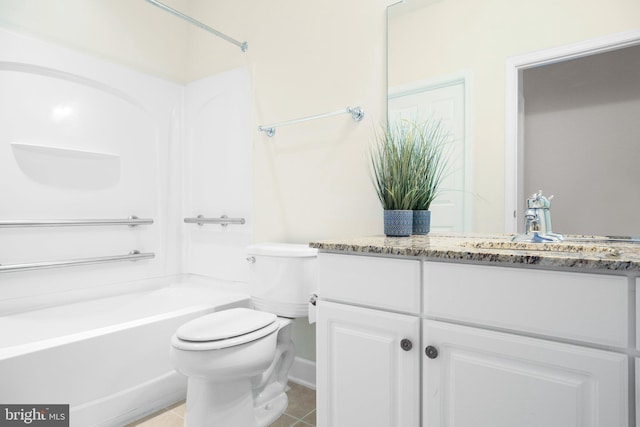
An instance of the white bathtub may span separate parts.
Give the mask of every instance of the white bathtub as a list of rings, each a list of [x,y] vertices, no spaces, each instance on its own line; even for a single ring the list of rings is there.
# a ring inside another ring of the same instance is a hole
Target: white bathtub
[[[233,285],[202,280],[191,280],[149,288],[146,284],[146,290],[0,316],[0,403],[37,404],[70,404],[70,421],[72,427],[104,426],[120,426],[184,398],[186,391],[186,379],[174,371],[168,358],[170,338],[179,325],[192,318],[231,307],[249,306],[248,294]]]

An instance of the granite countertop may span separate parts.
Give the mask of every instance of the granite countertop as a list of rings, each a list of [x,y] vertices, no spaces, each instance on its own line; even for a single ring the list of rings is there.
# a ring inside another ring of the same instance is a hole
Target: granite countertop
[[[623,242],[577,242],[565,241],[558,243],[519,243],[511,242],[511,235],[453,234],[431,233],[427,235],[416,235],[408,237],[397,237],[375,236],[345,239],[334,239],[323,241],[311,242],[310,246],[326,252],[375,254],[424,258],[422,259],[513,266],[518,265],[535,266],[551,269],[570,269],[591,271],[604,270],[618,274],[628,272],[640,273],[640,242],[633,243]]]

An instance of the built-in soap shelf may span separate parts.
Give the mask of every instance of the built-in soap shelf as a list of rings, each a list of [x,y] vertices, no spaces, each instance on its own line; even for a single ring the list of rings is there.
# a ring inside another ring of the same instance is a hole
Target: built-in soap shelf
[[[94,151],[81,150],[50,146],[17,142],[11,142],[11,146],[15,149],[22,150],[26,152],[31,152],[51,155],[55,155],[63,157],[83,159],[119,159],[120,156],[116,154],[106,153]]]
[[[10,142],[17,163],[23,173],[35,181],[46,185],[67,188],[98,189],[111,187],[118,183],[121,173],[121,163],[120,156],[116,154],[93,151],[72,149],[45,145],[17,142]],[[47,164],[46,168],[41,166]]]

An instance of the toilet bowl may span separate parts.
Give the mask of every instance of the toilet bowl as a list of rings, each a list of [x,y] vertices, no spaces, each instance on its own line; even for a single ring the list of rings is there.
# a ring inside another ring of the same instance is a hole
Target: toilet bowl
[[[228,427],[266,427],[283,413],[289,403],[285,392],[289,370],[295,357],[291,334],[291,318],[307,316],[307,301],[317,279],[317,251],[304,245],[280,244],[261,244],[248,247],[249,283],[253,308],[234,308],[210,314],[183,324],[172,337],[170,354],[174,368],[188,378],[185,423],[187,427],[223,426]]]

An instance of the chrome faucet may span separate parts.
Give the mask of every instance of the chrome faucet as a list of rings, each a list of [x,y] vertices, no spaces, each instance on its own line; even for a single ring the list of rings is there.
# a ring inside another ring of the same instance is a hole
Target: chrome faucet
[[[525,234],[514,236],[513,241],[538,242],[555,242],[563,240],[563,236],[552,232],[551,221],[550,207],[553,196],[547,198],[542,195],[542,190],[532,195],[527,199],[527,208],[524,215],[525,221]]]

